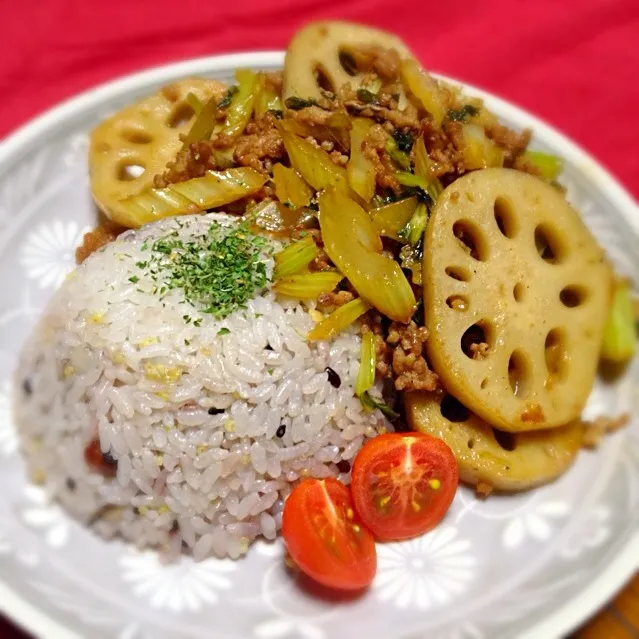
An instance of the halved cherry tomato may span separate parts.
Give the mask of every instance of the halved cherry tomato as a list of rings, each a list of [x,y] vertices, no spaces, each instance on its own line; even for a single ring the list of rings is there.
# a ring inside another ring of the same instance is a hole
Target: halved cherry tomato
[[[352,590],[364,588],[372,582],[376,571],[376,552],[374,538],[355,514],[349,489],[335,478],[305,480],[296,487],[286,501],[283,513],[282,532],[289,554],[303,572],[318,582],[326,586],[339,589]]]
[[[355,458],[352,469],[351,489],[356,511],[378,540],[386,541],[407,539],[423,534],[438,524],[446,513],[454,497],[458,482],[458,467],[452,451],[443,441],[422,433],[391,433],[378,436],[366,443]]]

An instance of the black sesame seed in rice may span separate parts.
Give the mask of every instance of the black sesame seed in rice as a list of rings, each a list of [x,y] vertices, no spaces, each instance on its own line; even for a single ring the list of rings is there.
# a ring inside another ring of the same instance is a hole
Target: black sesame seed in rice
[[[105,452],[107,453],[102,453],[102,456],[104,463],[112,465],[116,465],[118,461],[114,459],[110,452]]]
[[[338,373],[333,369],[329,367],[325,367],[325,371],[327,374],[329,383],[335,388],[339,388],[341,385],[341,379]]]
[[[70,477],[66,479],[66,485],[68,489],[68,490],[73,491],[76,489],[76,484],[75,480]]]
[[[225,411],[224,409],[220,409],[215,407],[210,407],[208,410],[208,414],[211,415],[216,415],[224,413]]]
[[[282,438],[285,434],[286,430],[286,426],[285,424],[281,424],[278,428],[276,432],[276,436],[280,438]]]
[[[351,465],[349,461],[345,460],[340,460],[336,465],[338,469],[341,473],[347,473],[351,470]]]
[[[23,381],[22,386],[23,391],[25,395],[29,396],[32,394],[33,390],[32,384],[29,378],[25,378]]]

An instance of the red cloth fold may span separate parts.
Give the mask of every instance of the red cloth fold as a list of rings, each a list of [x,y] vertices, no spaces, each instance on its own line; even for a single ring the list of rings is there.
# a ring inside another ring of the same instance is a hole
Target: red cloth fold
[[[639,195],[639,127],[636,122],[639,100],[636,77],[639,66],[639,3],[635,0],[582,0],[578,3],[553,0],[487,0],[440,2],[417,0],[272,0],[260,3],[253,0],[211,1],[117,0],[101,3],[91,0],[51,0],[40,2],[1,2],[0,19],[4,47],[0,65],[0,136],[65,98],[125,73],[176,60],[231,51],[284,48],[292,32],[305,21],[321,18],[341,18],[373,24],[400,34],[428,67],[488,89],[535,113],[571,136],[618,176],[635,195]]]

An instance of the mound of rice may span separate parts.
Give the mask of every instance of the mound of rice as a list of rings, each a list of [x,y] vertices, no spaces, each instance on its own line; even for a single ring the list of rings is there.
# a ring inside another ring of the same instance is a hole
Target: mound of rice
[[[364,441],[389,427],[379,412],[366,413],[352,392],[359,364],[360,339],[354,331],[342,334],[330,342],[310,343],[304,338],[314,322],[308,310],[296,302],[280,302],[266,287],[245,306],[220,321],[187,303],[179,289],[170,290],[163,298],[149,291],[148,282],[139,280],[140,262],[148,258],[148,243],[176,232],[182,240],[205,232],[212,224],[235,225],[234,218],[217,214],[166,220],[126,233],[81,264],[54,296],[22,354],[16,379],[15,416],[31,478],[41,484],[71,513],[105,537],[121,536],[141,547],[157,547],[173,556],[186,551],[198,559],[213,555],[239,557],[260,534],[271,540],[277,535],[284,500],[299,477],[337,477],[348,482],[351,461]],[[106,475],[86,460],[86,447],[97,441],[115,476]],[[328,380],[327,366],[338,374],[342,383],[336,388]],[[272,259],[264,252],[267,274],[272,270]]]

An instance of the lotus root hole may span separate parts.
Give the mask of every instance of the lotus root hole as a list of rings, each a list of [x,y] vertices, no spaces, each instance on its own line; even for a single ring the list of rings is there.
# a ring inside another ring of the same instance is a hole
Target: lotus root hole
[[[502,197],[497,197],[494,204],[494,216],[498,228],[504,237],[511,239],[517,235],[518,229],[518,221],[511,202],[509,199]]]
[[[529,392],[532,375],[528,359],[521,350],[514,350],[510,357],[508,364],[508,375],[510,386],[514,395],[519,398],[525,397]]]
[[[518,282],[513,289],[513,297],[516,302],[520,303],[524,301],[524,299],[526,288],[522,282]]]
[[[469,301],[465,296],[461,295],[450,295],[446,300],[447,305],[452,309],[458,311],[462,312],[468,310],[469,306]]]
[[[191,105],[186,102],[182,102],[175,107],[170,116],[167,125],[171,128],[180,128],[189,122],[194,115],[194,111]]]
[[[465,422],[470,416],[470,411],[454,397],[450,395],[445,395],[440,404],[440,410],[443,417],[449,421],[455,423]]]
[[[335,93],[336,90],[331,79],[325,70],[321,65],[316,65],[314,69],[314,75],[317,85],[323,90],[328,92]]]
[[[354,56],[349,52],[345,50],[340,50],[338,55],[340,64],[343,69],[348,75],[353,76],[357,75],[358,71],[357,65]]]
[[[133,144],[142,145],[148,144],[153,141],[153,137],[145,131],[138,129],[131,129],[125,129],[122,133],[122,138],[128,141]]]
[[[566,369],[566,353],[567,355],[565,334],[563,330],[559,328],[554,328],[548,332],[546,337],[544,349],[545,349],[545,361],[548,372],[551,377],[555,379],[565,377]]]
[[[487,261],[489,254],[488,244],[484,235],[476,224],[467,220],[458,220],[453,226],[453,233],[458,240],[462,248],[474,259],[481,261]]]
[[[483,360],[488,354],[493,341],[489,324],[485,320],[469,326],[463,334],[461,338],[461,348],[465,355],[470,358],[476,360]]]
[[[125,162],[119,165],[117,173],[117,178],[121,181],[131,181],[137,179],[145,173],[145,167],[139,164],[135,164],[134,162]]]
[[[459,281],[466,282],[470,281],[471,277],[470,271],[466,267],[450,266],[445,269],[446,275],[455,280]]]
[[[493,428],[492,430],[493,434],[495,440],[498,444],[503,450],[511,452],[516,449],[517,441],[516,435],[512,433]]]
[[[575,285],[570,285],[563,288],[560,293],[560,300],[563,305],[568,308],[574,308],[582,305],[585,301],[587,297],[587,291],[583,287]]]
[[[566,253],[566,247],[556,230],[549,225],[542,224],[536,227],[534,235],[535,245],[538,253],[541,258],[548,263],[553,264],[557,264],[565,260]]]

